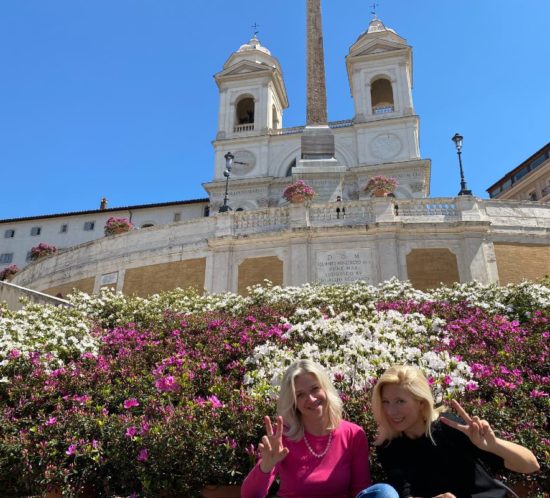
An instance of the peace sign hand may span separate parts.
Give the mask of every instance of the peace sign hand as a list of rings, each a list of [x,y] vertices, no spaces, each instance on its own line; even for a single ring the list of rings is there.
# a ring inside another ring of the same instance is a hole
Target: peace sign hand
[[[462,424],[446,418],[443,415],[440,420],[447,425],[466,434],[472,443],[477,447],[486,451],[492,451],[496,443],[496,437],[490,425],[486,420],[481,420],[478,416],[470,417],[467,413],[456,400],[452,400],[451,404],[453,408],[464,421],[466,423]]]
[[[258,446],[261,456],[260,468],[263,472],[268,473],[274,468],[276,464],[284,459],[289,454],[289,449],[284,446],[282,441],[283,425],[283,418],[279,415],[276,420],[276,429],[274,433],[270,418],[267,416],[264,417],[264,421],[266,432]]]

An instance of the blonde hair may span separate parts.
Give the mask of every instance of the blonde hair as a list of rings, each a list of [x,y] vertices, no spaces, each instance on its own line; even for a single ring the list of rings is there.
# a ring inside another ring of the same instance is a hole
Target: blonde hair
[[[277,411],[283,418],[286,429],[285,434],[288,438],[295,441],[301,439],[304,434],[304,428],[300,413],[296,407],[296,403],[295,380],[297,376],[304,374],[313,374],[326,394],[327,400],[326,406],[328,418],[328,425],[327,429],[335,429],[339,424],[342,418],[342,402],[336,390],[324,369],[319,365],[308,359],[303,359],[295,362],[286,370],[282,380],[279,397],[277,405]]]
[[[425,435],[433,441],[431,430],[431,423],[438,418],[440,412],[444,410],[444,406],[438,409],[434,408],[434,400],[429,383],[424,374],[416,366],[394,365],[385,371],[378,380],[374,388],[372,396],[372,410],[376,421],[378,425],[378,434],[374,443],[378,445],[387,440],[393,439],[401,435],[400,432],[393,429],[387,418],[383,408],[382,397],[382,392],[384,387],[389,384],[399,386],[407,390],[416,401],[421,401],[421,411],[425,424]]]

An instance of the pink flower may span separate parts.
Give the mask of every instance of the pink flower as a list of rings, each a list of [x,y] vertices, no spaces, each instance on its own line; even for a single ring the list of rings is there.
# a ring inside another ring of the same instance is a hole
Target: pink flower
[[[66,453],[68,456],[72,456],[72,455],[76,454],[76,450],[77,448],[76,444],[71,444],[66,451]]]
[[[545,391],[540,391],[536,389],[533,389],[530,393],[530,397],[535,398],[537,398],[548,397],[548,393],[543,392]]]
[[[224,406],[222,402],[214,395],[206,397],[208,398],[206,399],[211,402],[213,410],[214,409],[221,408]]]
[[[129,398],[131,399],[126,399],[123,404],[124,408],[126,409],[130,409],[130,408],[139,406],[139,402],[134,398]]]
[[[149,454],[147,449],[143,448],[139,451],[137,458],[138,461],[143,462],[147,461],[149,457]]]
[[[132,438],[137,435],[137,430],[135,426],[131,426],[127,428],[126,431],[125,435],[128,437]]]
[[[45,423],[46,426],[50,426],[55,425],[57,421],[56,417],[50,417]]]
[[[9,353],[9,358],[14,359],[19,357],[20,355],[21,357],[21,352],[17,349],[12,349]]]
[[[155,383],[155,387],[161,392],[169,392],[178,390],[179,386],[176,381],[174,377],[170,375],[158,379]]]

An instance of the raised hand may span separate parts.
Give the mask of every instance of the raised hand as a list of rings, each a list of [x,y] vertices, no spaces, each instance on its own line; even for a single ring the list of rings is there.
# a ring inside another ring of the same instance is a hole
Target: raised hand
[[[274,433],[270,418],[267,416],[263,418],[266,432],[258,446],[261,456],[260,468],[264,472],[269,473],[274,468],[276,464],[284,459],[289,454],[289,449],[284,447],[282,439],[283,427],[283,418],[279,415],[276,420],[276,428]]]
[[[463,424],[453,421],[442,416],[441,421],[447,425],[462,432],[467,435],[472,443],[477,447],[486,451],[492,451],[496,443],[496,437],[489,423],[485,420],[481,420],[478,416],[470,417],[469,415],[456,400],[452,400],[451,404],[453,408],[464,421],[465,423]]]

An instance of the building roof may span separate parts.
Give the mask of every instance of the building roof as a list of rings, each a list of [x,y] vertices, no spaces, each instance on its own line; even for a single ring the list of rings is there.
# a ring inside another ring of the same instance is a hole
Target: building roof
[[[486,190],[489,194],[498,187],[504,184],[509,180],[514,184],[514,178],[522,169],[531,165],[531,163],[543,156],[550,157],[550,142],[549,142],[533,154],[519,165],[507,173],[492,185],[488,188]]]
[[[41,219],[54,218],[73,216],[77,216],[87,214],[115,212],[125,210],[134,210],[154,208],[161,207],[174,206],[205,203],[209,201],[208,197],[207,198],[194,199],[181,201],[175,201],[160,203],[125,206],[102,209],[89,210],[60,213],[15,218],[5,219],[0,219],[0,223],[15,222]]]

